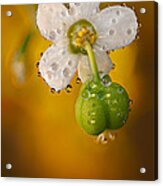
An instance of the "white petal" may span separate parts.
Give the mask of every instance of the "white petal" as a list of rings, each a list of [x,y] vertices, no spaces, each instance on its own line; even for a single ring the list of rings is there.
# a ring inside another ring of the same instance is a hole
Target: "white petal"
[[[65,37],[68,29],[71,24],[71,18],[69,18],[70,16],[68,12],[68,10],[63,4],[59,3],[55,3],[53,4],[39,4],[38,7],[36,19],[37,24],[40,31],[43,36],[47,39],[53,41]]]
[[[91,2],[89,3],[83,2],[81,3],[70,3],[70,10],[69,10],[71,15],[74,16],[75,20],[76,18],[76,21],[80,19],[88,19],[86,20],[91,21],[91,17],[96,14],[100,11],[99,6],[100,3],[98,2]]]
[[[100,77],[102,77],[108,73],[112,68],[112,64],[111,60],[105,51],[99,50],[97,47],[94,49],[96,61],[98,69],[99,74],[100,72]],[[81,60],[80,62],[79,60],[78,71],[78,75],[81,80],[83,83],[87,80],[92,78],[92,72],[90,67],[90,63],[88,58],[87,56],[83,56]]]
[[[48,48],[43,55],[40,61],[39,66],[39,70],[41,74],[41,75],[50,87],[55,89],[57,91],[66,88],[69,83],[71,80],[77,68],[78,60],[78,55],[74,55],[69,53],[67,48],[67,44],[65,45],[54,45]]]
[[[104,48],[104,50],[112,50],[126,46],[130,44],[135,38],[137,34],[138,25],[137,18],[134,11],[131,8],[127,7],[117,6],[114,6],[103,9],[98,15],[94,16],[94,25],[99,36],[99,37],[96,43],[102,48]]]

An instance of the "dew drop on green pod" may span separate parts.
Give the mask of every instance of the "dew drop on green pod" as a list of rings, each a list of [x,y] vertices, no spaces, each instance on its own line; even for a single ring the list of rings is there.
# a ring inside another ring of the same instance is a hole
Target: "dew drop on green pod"
[[[111,78],[107,75],[105,75],[104,77],[103,75],[102,82],[104,86],[110,86],[112,82]]]
[[[130,108],[129,97],[125,89],[120,85],[116,83],[112,83],[109,87],[106,88],[106,93],[104,101],[105,101],[107,109],[106,108],[106,112],[105,110],[108,123],[107,121],[107,127],[110,129],[117,129],[122,127],[125,123],[128,117],[129,110]]]

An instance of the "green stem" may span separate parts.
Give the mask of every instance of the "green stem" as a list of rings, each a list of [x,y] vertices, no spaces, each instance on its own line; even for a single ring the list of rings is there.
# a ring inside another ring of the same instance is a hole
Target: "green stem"
[[[99,73],[98,72],[98,68],[96,62],[95,56],[92,48],[89,42],[86,42],[85,47],[84,47],[87,52],[89,59],[92,72],[93,76],[96,81],[99,81],[100,79]]]

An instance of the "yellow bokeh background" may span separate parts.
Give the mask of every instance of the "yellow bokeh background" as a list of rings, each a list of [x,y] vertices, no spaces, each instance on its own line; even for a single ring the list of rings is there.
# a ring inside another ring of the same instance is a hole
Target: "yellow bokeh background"
[[[140,39],[136,40],[130,45],[124,49],[120,49],[110,53],[110,57],[115,65],[115,69],[110,72],[112,80],[121,84],[126,89],[133,101],[132,110],[125,126],[121,129],[117,131],[117,139],[105,145],[95,144],[95,139],[85,134],[75,120],[74,105],[80,89],[81,84],[76,84],[77,72],[71,83],[73,88],[71,93],[67,93],[63,91],[59,94],[52,94],[49,88],[41,78],[37,77],[37,71],[36,64],[40,58],[40,53],[45,51],[52,43],[44,39],[40,34],[35,24],[35,14],[37,9],[37,5],[3,5],[1,10],[2,30],[2,57],[1,61],[2,75],[2,169],[2,176],[35,177],[74,178],[115,179],[137,179],[150,180],[154,179],[154,149],[154,95],[154,77],[155,61],[154,56],[156,52],[154,47],[155,43],[154,32],[154,2],[139,2],[135,3],[126,3],[127,6],[134,7],[139,21],[142,25],[139,35]],[[32,31],[33,33],[32,37],[27,49],[26,72],[26,78],[23,84],[18,83],[12,72],[13,56],[20,46],[27,34]],[[146,167],[147,173],[141,175],[139,171],[140,167]],[[146,14],[140,14],[139,9],[144,6],[147,10]],[[5,170],[6,163],[12,163],[12,170]],[[12,11],[12,17],[5,16],[8,10]],[[104,3],[102,7],[106,6],[108,3]],[[111,5],[120,3],[109,3]]]

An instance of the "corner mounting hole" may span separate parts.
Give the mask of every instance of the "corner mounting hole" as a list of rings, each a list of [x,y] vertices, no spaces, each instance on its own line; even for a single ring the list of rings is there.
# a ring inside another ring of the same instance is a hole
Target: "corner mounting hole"
[[[8,163],[6,165],[6,169],[8,170],[12,169],[12,164]]]
[[[7,12],[6,10],[6,15],[7,17],[11,17],[12,15],[12,13],[9,9]]]
[[[141,14],[145,14],[146,13],[146,9],[144,8],[140,8],[140,12]]]
[[[142,174],[146,173],[146,168],[142,167],[140,169],[140,173]]]

